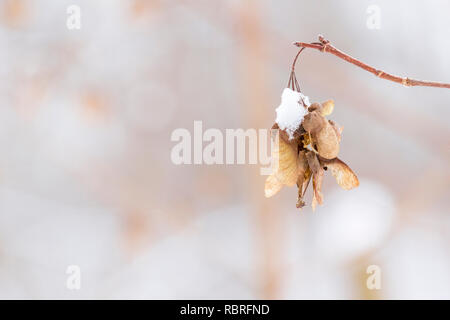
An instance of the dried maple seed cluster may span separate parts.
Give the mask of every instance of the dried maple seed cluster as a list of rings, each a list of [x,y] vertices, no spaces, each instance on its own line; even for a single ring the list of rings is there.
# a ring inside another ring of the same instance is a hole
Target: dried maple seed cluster
[[[313,186],[312,208],[315,210],[316,205],[324,203],[321,188],[325,171],[329,170],[342,188],[348,190],[358,186],[359,182],[354,172],[342,161],[338,158],[342,129],[334,122],[326,118],[334,110],[334,103],[332,99],[322,103],[314,103],[308,106],[303,100],[301,106],[298,102],[298,108],[304,108],[305,113],[298,127],[292,132],[287,131],[286,126],[282,118],[278,113],[277,121],[271,129],[278,129],[273,137],[277,143],[272,153],[272,157],[275,165],[273,172],[267,179],[265,185],[265,196],[270,197],[276,194],[284,185],[291,186],[297,185],[298,193],[297,208],[305,207],[304,196],[311,179]],[[295,94],[294,90],[286,89],[281,99],[283,104],[285,94]],[[281,104],[277,111],[282,108]]]

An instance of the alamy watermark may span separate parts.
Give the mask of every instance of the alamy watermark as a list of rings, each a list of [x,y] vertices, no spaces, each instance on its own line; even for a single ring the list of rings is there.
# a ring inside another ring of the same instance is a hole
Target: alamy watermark
[[[66,282],[66,288],[70,290],[80,290],[81,288],[81,268],[77,265],[69,265],[66,270],[66,274],[68,274],[68,276]]]
[[[367,279],[366,281],[366,285],[369,290],[380,290],[381,288],[381,268],[377,265],[371,265],[367,267],[366,272],[368,274],[370,274]]]
[[[66,11],[68,15],[66,22],[66,25],[69,30],[81,29],[81,8],[77,5],[71,5],[67,7]]]
[[[178,142],[172,147],[171,154],[171,160],[175,165],[188,164],[205,164],[209,165],[216,164],[222,165],[245,164],[259,164],[263,166],[260,170],[261,175],[270,175],[274,164],[271,157],[272,151],[277,151],[279,138],[278,129],[225,129],[224,131],[214,128],[203,129],[203,125],[202,121],[194,121],[193,130],[193,135],[188,129],[182,128],[175,129],[171,135],[171,142]]]
[[[366,12],[368,15],[366,22],[366,25],[368,29],[373,30],[377,30],[381,29],[381,8],[377,5],[369,5],[366,10]]]

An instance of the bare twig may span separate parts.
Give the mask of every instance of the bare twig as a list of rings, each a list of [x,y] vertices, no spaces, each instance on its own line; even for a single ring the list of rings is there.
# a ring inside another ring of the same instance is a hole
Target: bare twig
[[[383,71],[370,66],[354,58],[343,52],[331,45],[329,41],[324,38],[323,36],[319,35],[319,42],[310,43],[296,42],[293,44],[301,48],[312,48],[318,50],[322,52],[328,52],[340,58],[365,70],[377,76],[377,77],[399,83],[405,86],[422,86],[444,88],[450,88],[450,83],[444,83],[431,81],[427,81],[417,80],[406,77],[401,77],[387,73]]]

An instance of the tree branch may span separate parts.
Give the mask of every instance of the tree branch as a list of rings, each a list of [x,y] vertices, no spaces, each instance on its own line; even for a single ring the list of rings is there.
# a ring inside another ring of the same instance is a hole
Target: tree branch
[[[319,42],[309,43],[297,42],[293,43],[298,47],[303,48],[312,48],[318,50],[322,52],[328,52],[340,58],[365,70],[375,75],[380,78],[399,83],[405,86],[422,86],[442,88],[450,88],[450,83],[444,83],[431,81],[427,81],[417,80],[406,77],[401,77],[387,73],[383,71],[370,66],[354,58],[343,52],[331,45],[329,41],[324,38],[323,36],[319,35]]]

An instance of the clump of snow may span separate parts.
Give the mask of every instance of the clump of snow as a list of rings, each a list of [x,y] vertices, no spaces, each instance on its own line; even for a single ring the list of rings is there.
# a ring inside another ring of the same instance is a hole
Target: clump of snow
[[[276,122],[281,130],[285,130],[288,134],[290,139],[292,139],[294,133],[298,128],[303,120],[304,117],[307,112],[306,108],[300,103],[301,99],[308,107],[310,105],[308,97],[299,92],[294,91],[288,88],[285,88],[282,94],[281,99],[281,103],[276,110],[277,115]]]
[[[309,100],[309,97],[304,95],[301,93],[300,92],[300,96],[307,108],[308,107],[311,105],[311,104]]]

